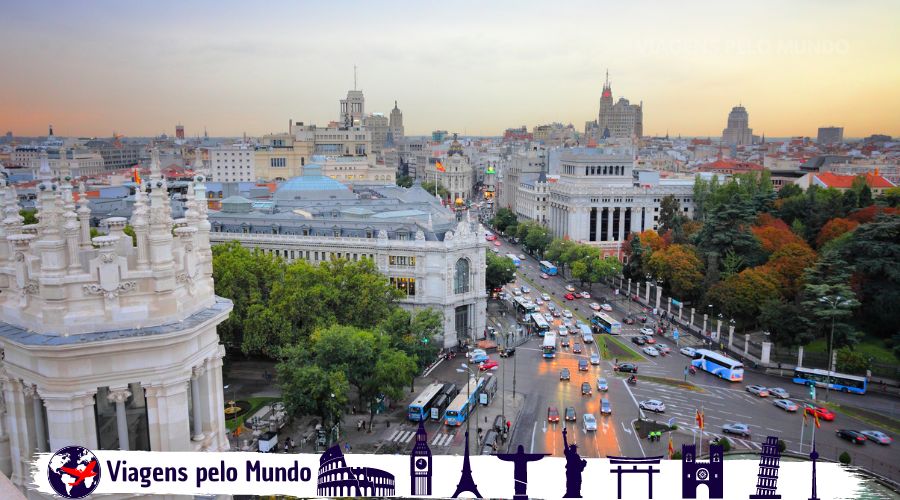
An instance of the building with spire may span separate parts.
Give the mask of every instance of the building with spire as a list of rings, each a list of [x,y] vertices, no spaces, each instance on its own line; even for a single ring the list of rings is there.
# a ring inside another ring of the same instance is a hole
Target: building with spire
[[[747,110],[741,105],[733,107],[728,116],[727,125],[722,134],[722,142],[728,145],[733,146],[752,145],[753,141],[752,129],[749,126],[749,116]]]
[[[132,218],[114,217],[102,221],[108,234],[90,237],[90,211],[83,184],[76,196],[70,172],[65,169],[55,178],[47,163],[40,169],[37,201],[38,223],[24,226],[13,185],[2,185],[3,217],[0,236],[9,243],[0,247],[0,384],[3,403],[0,407],[0,469],[23,491],[30,486],[33,455],[76,444],[92,449],[166,451],[221,451],[229,448],[225,427],[221,366],[224,352],[215,328],[230,315],[231,301],[214,296],[205,185],[198,179],[188,186],[185,218],[173,220],[166,182],[161,172],[158,151],[153,150],[150,176],[136,191]],[[134,240],[123,232],[128,223],[134,228]]]
[[[474,185],[474,168],[470,161],[456,135],[454,133],[454,138],[445,156],[438,158],[427,166],[425,180],[432,182],[436,181],[442,185],[448,190],[450,203],[459,205],[467,201],[472,197]]]
[[[397,101],[395,101],[395,107],[390,111],[389,125],[391,138],[395,143],[403,140],[405,136],[405,132],[403,122],[403,114],[397,105]]]
[[[607,70],[606,78],[601,95],[597,124],[594,131],[599,134],[599,138],[640,138],[643,134],[643,113],[642,104],[634,105],[627,99],[620,97],[618,101],[614,103]],[[590,135],[587,130],[585,134]]]

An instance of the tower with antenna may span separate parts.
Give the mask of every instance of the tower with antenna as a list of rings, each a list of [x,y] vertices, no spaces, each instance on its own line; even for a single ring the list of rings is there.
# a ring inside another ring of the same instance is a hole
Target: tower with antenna
[[[362,91],[358,89],[358,77],[357,66],[354,65],[353,89],[348,91],[346,99],[340,99],[340,109],[339,122],[344,127],[351,127],[360,125],[365,115],[365,100]]]

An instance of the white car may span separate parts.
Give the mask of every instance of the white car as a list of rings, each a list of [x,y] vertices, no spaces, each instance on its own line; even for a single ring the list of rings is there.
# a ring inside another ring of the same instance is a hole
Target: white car
[[[746,385],[746,391],[756,395],[760,397],[768,397],[769,393],[766,387],[758,385]]]
[[[528,286],[524,286],[524,284],[521,288],[523,294],[529,294],[531,290]]]
[[[690,347],[683,347],[680,349],[680,353],[689,357],[693,358],[694,354],[695,355],[696,351],[694,348]]]
[[[521,296],[522,294],[521,290],[519,288],[515,288],[517,289],[514,289],[514,295],[517,296]]]
[[[572,312],[568,309],[565,309],[563,312],[564,317],[568,318],[572,318],[573,316]]]
[[[778,387],[768,388],[769,394],[781,399],[786,399],[790,398],[790,394],[785,389]]]
[[[589,306],[592,310],[597,311],[601,310],[601,305],[595,302],[593,304],[592,302]]]
[[[583,423],[585,431],[597,431],[597,423],[596,419],[593,414],[589,413],[583,413]]]
[[[648,346],[643,348],[643,352],[648,355],[652,357],[655,357],[659,356],[659,352],[655,347],[651,346]]]
[[[751,436],[751,432],[747,424],[739,423],[728,423],[723,426],[723,434],[733,434],[738,435],[749,438]]]
[[[525,255],[521,254],[520,253],[517,257],[521,260],[525,260],[526,259]]]
[[[544,293],[541,295],[542,300],[549,302],[551,299],[549,295],[550,294]]]
[[[584,291],[580,293],[581,298],[588,299],[592,298],[591,297],[590,293],[586,291]]]
[[[567,336],[568,334],[568,329],[563,325],[558,328],[559,335],[562,336]]]
[[[640,333],[643,335],[651,336],[655,333],[654,332],[651,328],[643,327],[640,329]]]
[[[549,323],[553,321],[553,317],[552,314],[548,313],[544,313],[543,315],[546,321]]]
[[[600,306],[600,307],[603,311],[610,312],[612,311],[612,308],[610,304],[605,303],[601,305]]]
[[[644,410],[653,411],[657,413],[661,413],[665,411],[665,404],[658,400],[646,400],[639,403],[639,407]]]
[[[563,325],[568,328],[570,328],[570,329],[574,327],[573,323],[571,319],[566,319],[563,321]]]
[[[566,285],[565,290],[569,292],[575,292],[575,288],[573,285],[569,284],[570,285]]]
[[[859,432],[864,435],[869,440],[878,443],[882,445],[887,445],[891,444],[893,440],[891,437],[880,431],[874,430],[863,430]]]
[[[798,410],[799,406],[791,400],[783,399],[777,399],[773,401],[774,405],[788,412],[795,412]]]
[[[544,301],[540,298],[536,298],[533,302],[539,306],[542,306],[544,303]]]

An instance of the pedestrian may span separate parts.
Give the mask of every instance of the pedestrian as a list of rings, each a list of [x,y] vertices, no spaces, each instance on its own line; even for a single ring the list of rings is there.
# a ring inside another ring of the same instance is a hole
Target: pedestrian
[[[511,421],[507,420],[506,423],[507,434],[510,430],[511,426]]]
[[[289,443],[288,439],[285,439],[284,444],[284,452],[287,453],[289,452]]]
[[[358,432],[361,431],[362,427],[362,420],[358,420],[357,423],[357,428]]]
[[[349,453],[351,449],[351,445],[349,443],[345,443],[345,450],[348,454]]]
[[[618,359],[616,356],[614,363],[616,365],[618,365]]]

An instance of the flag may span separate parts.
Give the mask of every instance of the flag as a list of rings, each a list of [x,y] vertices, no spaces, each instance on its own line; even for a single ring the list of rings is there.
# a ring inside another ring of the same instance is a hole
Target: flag
[[[437,161],[436,164],[436,169],[441,172],[446,172],[446,170],[442,163],[443,162]]]
[[[818,430],[820,427],[820,421],[818,413],[814,410],[813,411],[813,415],[815,426]]]
[[[139,170],[137,166],[133,167],[133,179],[135,183],[140,184],[141,184],[141,179],[139,174]]]
[[[675,451],[671,435],[669,436],[668,445],[668,458],[671,460],[673,456]]]
[[[700,430],[704,429],[704,417],[703,413],[699,410],[697,410],[696,413],[696,421]]]
[[[808,413],[804,408],[803,417],[803,424],[805,425],[807,420],[808,414]]]
[[[234,433],[235,437],[239,437],[241,435],[243,426],[242,423],[239,422],[235,429]]]

